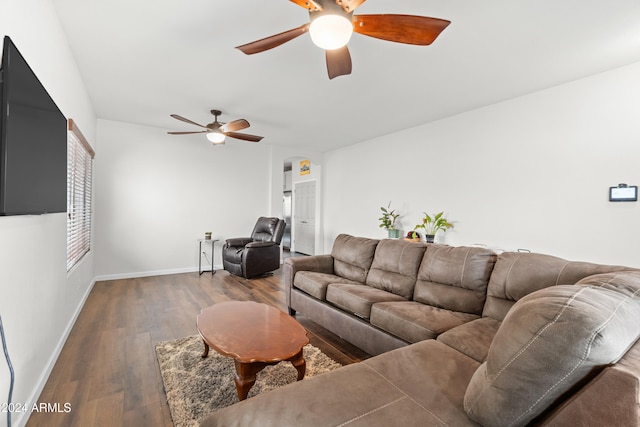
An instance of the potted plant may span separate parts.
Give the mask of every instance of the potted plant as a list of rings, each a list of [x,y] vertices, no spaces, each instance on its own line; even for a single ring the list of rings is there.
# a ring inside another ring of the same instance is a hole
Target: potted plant
[[[453,228],[453,224],[450,223],[447,219],[443,217],[443,212],[439,212],[432,217],[424,211],[424,218],[422,219],[422,223],[415,226],[414,230],[420,228],[424,229],[426,241],[433,244],[436,233],[441,230],[445,233],[449,228]]]
[[[400,215],[390,208],[391,202],[389,202],[387,208],[381,206],[382,215],[379,219],[381,222],[379,227],[387,230],[389,238],[398,238],[401,231],[395,228],[395,222]]]

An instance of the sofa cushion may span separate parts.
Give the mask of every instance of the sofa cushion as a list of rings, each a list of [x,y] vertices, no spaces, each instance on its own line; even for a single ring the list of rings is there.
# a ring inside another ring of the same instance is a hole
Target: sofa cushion
[[[576,426],[638,426],[640,422],[640,339],[623,357],[619,362],[606,368],[597,376],[581,389],[542,419],[541,425],[553,427]]]
[[[390,301],[407,301],[402,297],[389,292],[368,286],[359,284],[357,285],[349,284],[331,283],[327,288],[326,300],[336,306],[347,312],[355,315],[364,319],[370,319],[371,307],[375,302]]]
[[[422,303],[450,310],[481,315],[484,304],[488,282],[496,259],[496,254],[488,249],[476,247],[452,247],[444,245],[434,244],[427,247],[419,269],[413,299]]]
[[[640,287],[640,270],[628,270],[609,273],[596,274],[584,278],[578,281],[575,285],[594,287],[613,290],[631,296],[637,295],[637,288]]]
[[[455,349],[479,362],[483,362],[486,358],[492,341],[501,323],[500,321],[487,317],[476,319],[456,327],[445,332],[437,337],[439,341]]]
[[[311,271],[298,271],[294,278],[294,287],[299,289],[312,296],[320,300],[325,300],[327,287],[331,283],[336,283],[357,284],[357,282],[332,274],[323,273]]]
[[[506,252],[499,255],[488,285],[486,301],[482,315],[490,317],[501,321],[516,301],[534,291],[552,286],[574,284],[582,278],[596,274],[623,270],[627,267],[602,265],[583,262],[573,262],[549,255],[530,253]]]
[[[203,419],[200,425],[204,427],[254,427],[347,426],[352,427],[425,426],[478,426],[468,418],[463,407],[464,391],[478,363],[433,340],[430,340],[385,353],[360,363],[352,364],[324,374],[308,378],[253,397],[215,412]]]
[[[404,240],[394,239],[384,239],[379,242],[376,248],[374,258],[366,280],[366,285],[399,295],[407,299],[411,299],[416,280],[417,271],[425,250],[425,245]]]
[[[415,418],[408,423],[392,422],[385,425],[390,426],[472,426],[476,424],[465,415],[463,403],[465,390],[479,363],[434,340],[425,340],[400,349],[390,351],[366,360],[360,363],[373,369],[404,394],[431,415],[427,417]]]
[[[370,323],[377,327],[403,339],[408,342],[413,343],[427,339],[431,339],[452,328],[478,318],[478,315],[451,311],[411,301],[403,302],[383,302],[374,304],[371,310]]]
[[[587,380],[604,367],[620,359],[640,335],[640,272],[623,275],[601,275],[598,280],[602,284],[616,277],[616,286],[594,286],[585,284],[581,286],[560,285],[534,292],[518,301],[505,317],[491,345],[487,359],[474,374],[465,395],[465,408],[470,418],[484,425],[499,426],[515,426],[526,425],[576,385]]]
[[[345,234],[340,234],[335,239],[331,254],[334,259],[334,273],[339,276],[343,277],[356,282],[365,283],[368,271],[372,264],[375,251],[379,241],[378,240],[352,236]]]

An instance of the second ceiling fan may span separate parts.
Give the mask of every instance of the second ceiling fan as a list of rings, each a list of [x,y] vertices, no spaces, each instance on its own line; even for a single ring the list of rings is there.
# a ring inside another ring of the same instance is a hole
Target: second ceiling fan
[[[376,38],[400,43],[418,45],[430,45],[451,22],[446,20],[422,16],[391,14],[353,15],[353,11],[367,0],[289,0],[309,10],[310,22],[296,28],[237,47],[241,51],[248,55],[265,51],[281,45],[309,31],[313,42],[326,51],[326,61],[329,78],[350,74],[352,69],[351,56],[346,45],[353,32]]]
[[[204,125],[200,124],[176,114],[171,114],[172,117],[183,122],[197,126],[205,130],[191,131],[171,131],[166,133],[173,135],[198,134],[206,134],[207,139],[214,144],[224,144],[225,137],[229,137],[252,142],[260,142],[264,137],[244,133],[236,132],[239,130],[247,129],[250,125],[248,121],[244,119],[239,119],[226,123],[218,121],[218,116],[222,114],[220,110],[214,110],[210,112],[215,117],[214,122]]]

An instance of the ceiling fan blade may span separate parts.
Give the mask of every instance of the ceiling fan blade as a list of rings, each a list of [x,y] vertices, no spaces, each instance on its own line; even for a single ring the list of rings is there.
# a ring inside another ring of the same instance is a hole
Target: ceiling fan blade
[[[170,116],[178,120],[191,124],[207,129],[208,129],[207,127],[190,120],[176,114],[171,114]]]
[[[348,13],[352,12],[363,3],[367,0],[336,0],[336,3],[340,5],[344,11]]]
[[[175,135],[195,134],[206,133],[207,133],[210,131],[180,131],[176,132],[167,132],[168,134]]]
[[[239,119],[230,122],[223,125],[219,128],[223,133],[236,131],[248,128],[250,125],[248,121],[244,119]]]
[[[322,7],[316,2],[312,0],[289,0],[292,2],[310,11],[317,11],[322,10]]]
[[[326,61],[329,78],[332,79],[338,76],[351,74],[352,68],[352,63],[350,54],[347,45],[341,48],[333,50],[326,50]]]
[[[307,32],[310,24],[306,23],[300,27],[290,30],[243,45],[236,48],[248,55],[265,51],[274,48],[283,44]]]
[[[382,14],[377,15],[358,15],[353,17],[354,31],[361,34],[379,39],[401,43],[419,45],[430,45],[438,36],[450,23],[450,21],[436,18],[410,15]]]
[[[262,140],[264,138],[261,136],[259,136],[242,133],[234,132],[225,132],[226,136],[234,138],[252,142],[258,142]]]

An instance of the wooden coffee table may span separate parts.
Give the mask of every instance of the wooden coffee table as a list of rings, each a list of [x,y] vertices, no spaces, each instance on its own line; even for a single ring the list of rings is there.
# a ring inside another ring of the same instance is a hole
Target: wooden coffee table
[[[305,377],[306,363],[303,357],[302,349],[309,341],[304,328],[291,316],[269,305],[248,301],[232,301],[219,303],[202,310],[196,320],[198,330],[204,345],[203,358],[207,357],[211,347],[221,354],[234,359],[236,372],[235,381],[239,400],[245,400],[256,379],[256,374],[269,365],[273,365],[283,361],[290,361],[296,369],[298,381]]]

